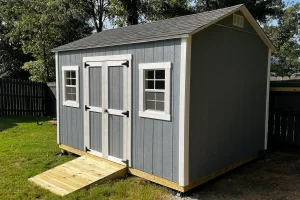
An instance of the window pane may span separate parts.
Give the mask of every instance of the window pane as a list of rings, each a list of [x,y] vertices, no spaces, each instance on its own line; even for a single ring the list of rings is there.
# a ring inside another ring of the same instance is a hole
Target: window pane
[[[155,101],[146,101],[146,110],[155,110]]]
[[[71,85],[76,85],[76,79],[71,79]]]
[[[159,101],[164,101],[164,93],[156,93],[156,100]]]
[[[145,84],[145,88],[148,89],[154,89],[154,81],[145,81],[146,83]]]
[[[156,81],[155,84],[155,89],[165,89],[165,81]]]
[[[164,111],[164,102],[156,102],[156,110],[160,111]]]
[[[75,71],[71,71],[71,78],[76,78],[76,72]]]
[[[66,85],[70,85],[71,83],[71,81],[68,77],[66,80]]]
[[[66,78],[70,78],[70,71],[65,71],[65,76]]]
[[[155,93],[153,92],[146,92],[146,100],[155,100]]]
[[[165,79],[165,70],[156,70],[155,73],[155,79]]]
[[[76,94],[71,94],[71,99],[72,101],[76,101]]]
[[[154,79],[154,70],[146,70],[145,74],[145,78],[148,79]]]

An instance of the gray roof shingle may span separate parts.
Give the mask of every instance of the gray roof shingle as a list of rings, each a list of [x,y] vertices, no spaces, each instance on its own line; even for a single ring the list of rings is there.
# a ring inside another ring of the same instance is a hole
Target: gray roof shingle
[[[160,40],[164,38],[173,37],[171,38],[181,37],[182,35],[189,34],[198,29],[206,25],[231,12],[238,9],[244,5],[240,4],[235,6],[230,7],[206,12],[178,17],[165,20],[156,21],[151,23],[141,24],[130,26],[107,30],[99,33],[93,34],[89,36],[62,46],[53,49],[54,52],[90,48],[109,46],[124,44],[137,43],[145,41],[151,41]]]

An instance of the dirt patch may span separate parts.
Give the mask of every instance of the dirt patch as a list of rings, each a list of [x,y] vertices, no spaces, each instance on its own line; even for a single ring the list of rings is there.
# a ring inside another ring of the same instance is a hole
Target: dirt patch
[[[300,154],[269,153],[266,160],[255,160],[240,167],[220,177],[194,189],[186,194],[184,198],[181,199],[203,199],[207,200],[228,199],[265,200],[269,199],[276,200],[296,200],[300,199]],[[173,199],[180,199],[177,197],[173,196]]]

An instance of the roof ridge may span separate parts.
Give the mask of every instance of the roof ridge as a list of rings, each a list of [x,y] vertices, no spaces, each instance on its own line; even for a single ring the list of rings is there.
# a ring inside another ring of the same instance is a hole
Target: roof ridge
[[[120,27],[104,30],[102,31],[112,31],[116,29],[121,29],[140,26],[151,24],[159,23],[164,21],[175,20],[179,18],[182,18],[189,17],[202,14],[206,14],[212,12],[214,12],[222,10],[229,9],[235,7],[237,8],[242,6],[245,4],[236,4],[238,5],[222,8],[214,10],[206,11],[192,14],[179,16],[177,17],[173,17],[171,18],[158,20],[147,23],[143,23],[132,25]],[[101,33],[101,32],[94,34],[96,35],[100,33]]]

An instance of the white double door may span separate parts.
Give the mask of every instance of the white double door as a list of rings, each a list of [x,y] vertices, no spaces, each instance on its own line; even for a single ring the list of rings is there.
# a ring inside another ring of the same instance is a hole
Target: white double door
[[[130,154],[129,150],[130,140],[130,133],[129,135],[131,119],[129,95],[130,89],[129,81],[130,77],[130,60],[125,59],[117,60],[119,57],[114,57],[115,60],[102,60],[106,58],[98,57],[88,57],[84,59],[84,130],[84,140],[86,151],[91,154],[122,164],[127,164]]]

